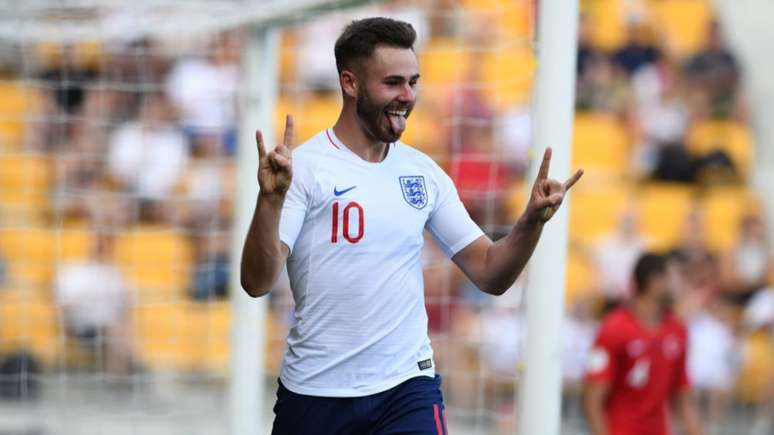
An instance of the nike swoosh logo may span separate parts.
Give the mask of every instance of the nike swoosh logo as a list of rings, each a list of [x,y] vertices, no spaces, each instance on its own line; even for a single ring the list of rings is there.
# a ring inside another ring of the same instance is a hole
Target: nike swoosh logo
[[[335,186],[334,189],[334,194],[335,196],[339,196],[344,194],[352,190],[358,186],[353,186],[346,189],[339,191]]]

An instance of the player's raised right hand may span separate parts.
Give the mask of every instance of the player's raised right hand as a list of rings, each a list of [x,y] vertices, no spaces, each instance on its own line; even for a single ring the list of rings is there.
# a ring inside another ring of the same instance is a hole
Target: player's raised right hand
[[[258,178],[261,194],[277,194],[284,195],[290,187],[292,176],[292,160],[290,148],[293,142],[293,119],[291,115],[287,115],[283,142],[267,154],[264,146],[262,134],[260,130],[256,130],[256,139],[259,156]]]

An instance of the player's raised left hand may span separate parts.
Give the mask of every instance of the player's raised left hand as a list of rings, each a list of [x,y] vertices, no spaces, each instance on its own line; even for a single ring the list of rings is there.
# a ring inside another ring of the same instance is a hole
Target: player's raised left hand
[[[545,151],[541,165],[535,182],[532,188],[525,214],[529,222],[537,222],[544,223],[551,219],[551,218],[561,205],[565,195],[569,190],[583,175],[583,170],[579,169],[576,173],[563,183],[553,179],[548,178],[552,150],[549,146]]]

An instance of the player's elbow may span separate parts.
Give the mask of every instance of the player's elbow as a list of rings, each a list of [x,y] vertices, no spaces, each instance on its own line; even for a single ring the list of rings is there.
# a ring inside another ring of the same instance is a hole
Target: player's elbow
[[[509,286],[501,285],[486,284],[479,287],[482,291],[488,294],[495,296],[500,296],[504,294],[510,287]]]
[[[246,293],[253,298],[257,298],[265,295],[270,292],[271,286],[265,283],[258,279],[252,274],[243,272],[240,275],[240,282],[241,286]]]

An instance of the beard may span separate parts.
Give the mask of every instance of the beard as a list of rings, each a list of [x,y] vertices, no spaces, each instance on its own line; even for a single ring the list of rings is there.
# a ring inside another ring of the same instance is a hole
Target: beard
[[[388,103],[381,104],[373,99],[364,88],[358,94],[356,101],[356,112],[361,126],[369,137],[373,138],[385,143],[392,143],[398,140],[401,136],[402,132],[395,132],[387,118],[386,112],[390,106],[395,106]],[[410,114],[411,107],[406,108]]]

